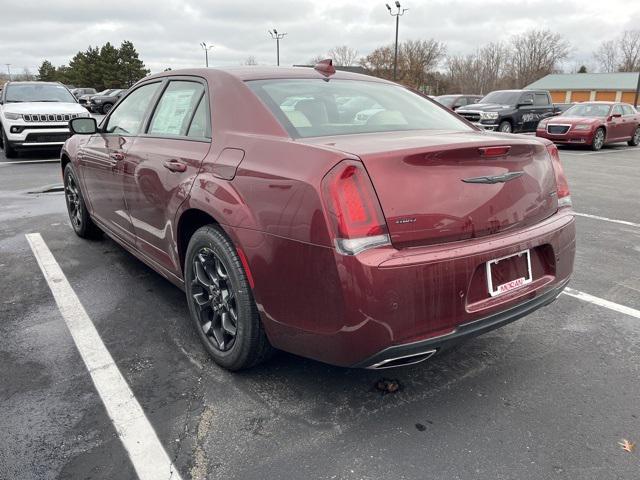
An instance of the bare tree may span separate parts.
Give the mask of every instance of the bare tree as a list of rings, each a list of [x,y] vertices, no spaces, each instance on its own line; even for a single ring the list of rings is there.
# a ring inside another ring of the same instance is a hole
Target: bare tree
[[[594,52],[594,56],[599,65],[600,70],[603,72],[615,72],[618,68],[619,62],[618,43],[615,39],[602,42],[598,49]]]
[[[308,62],[309,65],[315,65],[319,62],[326,59],[328,57],[325,55],[320,54],[311,58]]]
[[[447,59],[448,89],[453,93],[473,93],[484,94],[496,89],[508,86],[506,78],[509,56],[509,52],[503,43],[498,42],[489,44],[479,49],[475,53],[464,56],[452,56]]]
[[[446,51],[445,44],[432,39],[427,40],[410,40],[399,44],[398,59],[398,82],[413,88],[423,90],[427,89],[427,80],[430,74],[438,65],[444,56]],[[360,64],[370,71],[372,75],[388,79],[393,78],[394,52],[393,45],[378,48],[360,60]]]
[[[255,57],[256,56],[250,55],[241,63],[241,65],[250,66],[254,66],[258,65],[258,64]]]
[[[618,48],[620,52],[620,62],[618,66],[618,71],[625,72],[631,72],[640,70],[640,30],[629,30],[624,32],[618,42]]]
[[[357,61],[358,57],[358,51],[346,45],[334,47],[328,51],[328,58],[331,58],[335,66],[350,66],[354,65]]]
[[[511,38],[511,73],[517,87],[521,88],[538,79],[557,70],[558,64],[568,56],[569,50],[569,43],[560,35],[547,30],[531,30],[520,35],[516,35]]]

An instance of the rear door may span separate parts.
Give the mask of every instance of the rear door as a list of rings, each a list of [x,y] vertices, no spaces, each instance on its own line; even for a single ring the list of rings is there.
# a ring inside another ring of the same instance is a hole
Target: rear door
[[[536,130],[539,121],[543,119],[553,115],[554,111],[553,105],[551,102],[550,96],[546,93],[542,92],[535,92],[534,95],[534,102],[535,112],[538,116],[533,126],[532,130]]]
[[[608,124],[609,131],[606,139],[610,141],[614,140],[621,139],[631,135],[626,135],[626,127],[622,107],[620,104],[615,104],[610,112],[611,120]]]
[[[181,270],[178,256],[174,248],[175,240],[172,236],[172,227],[176,211],[188,194],[202,162],[211,147],[211,133],[208,95],[206,81],[193,77],[174,77],[165,82],[162,93],[151,115],[144,133],[139,136],[128,152],[123,169],[124,195],[137,237],[137,248],[165,268],[179,276]]]
[[[134,230],[126,206],[122,189],[123,162],[136,136],[140,131],[146,115],[161,82],[153,82],[138,87],[106,118],[100,132],[90,138],[78,153],[78,161],[87,196],[92,208],[92,214],[115,234],[130,243],[134,243]]]
[[[636,129],[638,125],[638,115],[630,105],[624,104],[622,106],[624,123],[625,127],[625,137],[632,138],[635,133]]]
[[[536,108],[534,105],[534,97],[533,93],[525,92],[520,97],[518,109],[521,122],[520,130],[525,132],[534,130],[537,123],[536,121],[537,117]]]

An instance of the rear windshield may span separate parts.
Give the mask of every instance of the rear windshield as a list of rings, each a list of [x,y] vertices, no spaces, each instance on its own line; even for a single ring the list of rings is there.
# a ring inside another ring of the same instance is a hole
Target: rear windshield
[[[573,106],[562,113],[562,117],[605,117],[609,115],[609,111],[611,106],[607,104],[579,104]]]
[[[309,137],[410,130],[442,130],[471,131],[472,128],[447,111],[421,96],[399,86],[374,82],[352,80],[294,79],[248,81],[247,84],[271,110],[286,130],[294,137]]]

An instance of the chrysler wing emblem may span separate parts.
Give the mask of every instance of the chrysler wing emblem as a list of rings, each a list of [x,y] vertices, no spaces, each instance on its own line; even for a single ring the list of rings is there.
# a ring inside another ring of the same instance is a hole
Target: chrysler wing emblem
[[[461,180],[466,183],[485,184],[489,184],[504,183],[519,177],[525,173],[522,171],[517,171],[515,172],[509,172],[502,175],[490,176],[484,176],[467,178]]]

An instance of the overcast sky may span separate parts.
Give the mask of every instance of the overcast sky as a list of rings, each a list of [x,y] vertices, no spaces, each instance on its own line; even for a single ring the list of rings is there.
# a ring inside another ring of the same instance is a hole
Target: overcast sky
[[[79,50],[109,41],[117,45],[124,39],[133,41],[142,59],[153,72],[169,67],[173,69],[204,65],[204,54],[198,44],[205,41],[214,45],[210,53],[210,66],[237,65],[252,54],[260,64],[275,64],[275,41],[270,39],[267,30],[274,27],[288,34],[281,43],[281,65],[302,63],[336,45],[348,44],[363,55],[380,45],[392,43],[394,35],[394,24],[384,5],[385,0],[286,0],[270,1],[244,0],[114,0],[106,1],[84,0],[0,0],[0,69],[6,73],[6,62],[11,64],[12,72],[21,72],[25,67],[33,71],[46,58],[56,65],[65,64]],[[640,0],[521,0],[403,0],[401,4],[409,9],[400,21],[400,40],[430,38],[445,42],[449,53],[467,53],[487,42],[503,39],[531,28],[549,28],[563,35],[572,45],[572,57],[566,67],[591,62],[591,54],[601,41],[615,37],[622,29],[640,29]]]

